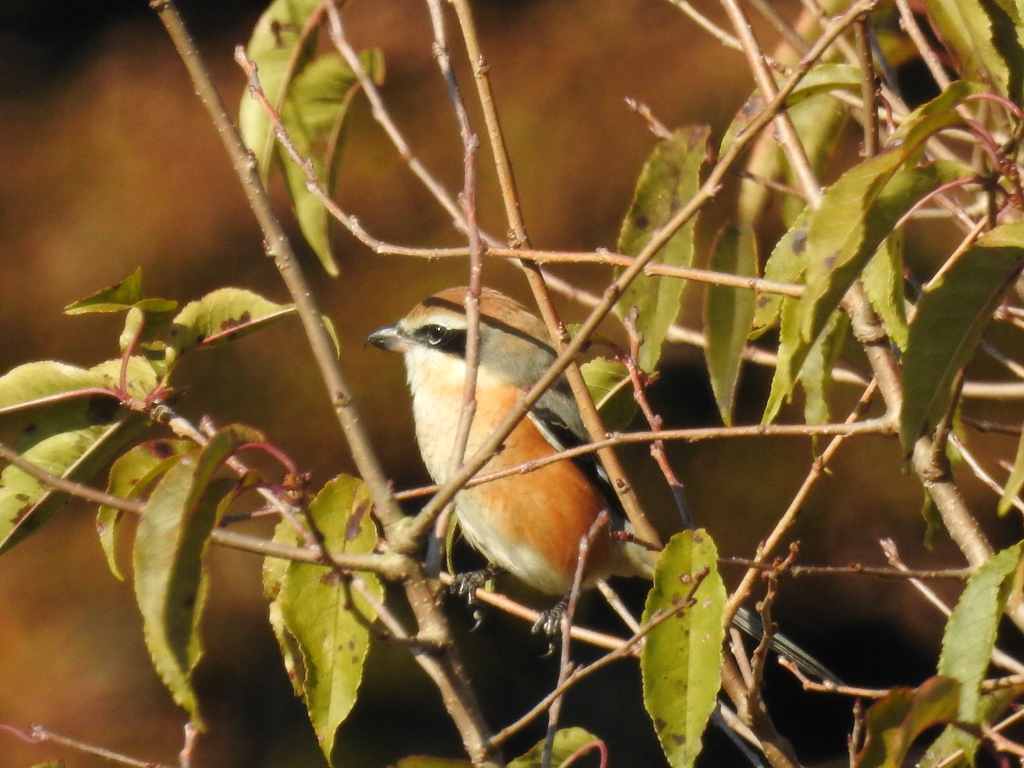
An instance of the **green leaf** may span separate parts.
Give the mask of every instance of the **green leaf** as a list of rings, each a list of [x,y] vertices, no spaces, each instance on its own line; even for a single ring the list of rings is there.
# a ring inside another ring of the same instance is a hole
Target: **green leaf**
[[[705,310],[705,332],[707,340],[705,354],[713,391],[723,422],[731,426],[735,391],[740,372],[743,352],[752,327],[756,297],[752,291],[711,284],[708,288]],[[713,271],[751,278],[757,274],[757,258],[756,239],[752,231],[728,225],[720,231],[712,251],[710,267]]]
[[[52,402],[64,395],[73,398],[78,391],[106,387],[106,381],[95,372],[54,361],[36,361],[16,367],[0,378],[0,414],[7,413]]]
[[[287,566],[278,598],[285,626],[300,648],[305,674],[303,689],[307,710],[323,752],[329,762],[338,728],[354,706],[369,644],[368,625],[377,617],[373,605],[345,578],[323,566],[293,562]],[[377,531],[370,513],[372,502],[364,485],[354,477],[340,476],[326,485],[310,506],[310,511],[325,538],[326,546],[333,552],[370,553],[377,543]],[[375,576],[366,573],[359,576],[378,601],[384,591]]]
[[[236,288],[222,288],[186,305],[175,318],[169,332],[168,358],[174,360],[183,352],[195,347],[208,348],[233,341],[253,333],[282,318],[295,312],[294,306],[274,303],[248,290]]]
[[[286,624],[279,597],[289,565],[289,560],[271,557],[266,557],[263,563],[262,576],[264,596],[270,601],[269,610],[269,621],[282,654],[286,672],[296,696],[302,696],[305,674],[301,650],[296,639],[289,630]],[[275,527],[273,542],[289,546],[296,546],[301,543],[300,535],[287,519],[281,519]]]
[[[674,132],[672,136],[659,142],[644,166],[637,184],[632,205],[623,223],[618,242],[619,252],[632,256],[638,254],[651,239],[654,233],[664,225],[695,195],[700,183],[699,175],[706,156],[706,146],[710,131],[706,126],[691,126]],[[640,309],[636,327],[645,339],[640,349],[638,364],[643,371],[652,372],[656,367],[667,330],[679,313],[683,282],[678,279],[640,274],[628,287],[615,305],[615,312],[624,318],[634,306]],[[655,262],[679,266],[690,266],[693,259],[694,218],[672,236],[655,257]]]
[[[814,95],[789,109],[790,118],[801,143],[815,177],[820,178],[826,175],[828,161],[847,134],[844,130],[850,119],[850,108],[830,95]],[[783,220],[787,226],[792,224],[805,208],[806,201],[800,195],[784,194],[781,199]],[[779,164],[785,170],[784,183],[794,189],[800,189],[801,183],[782,147],[772,141],[774,151],[779,155]],[[822,65],[836,67],[842,73],[848,65]]]
[[[47,409],[28,426],[15,445],[15,450],[27,461],[53,475],[78,482],[87,482],[129,441],[139,434],[146,424],[146,418],[136,413],[119,413],[118,401],[105,397],[89,397],[53,406]],[[12,465],[6,467],[0,475],[0,553],[5,552],[46,523],[67,500],[67,495],[53,491],[41,481]]]
[[[832,385],[832,370],[843,348],[850,323],[848,317],[841,313],[834,313],[828,324],[821,334],[817,343],[812,346],[801,369],[799,379],[805,394],[805,423],[810,424],[823,424],[829,422],[830,418],[827,398]]]
[[[554,768],[559,768],[565,764],[568,759],[581,749],[591,744],[601,742],[598,738],[581,727],[563,728],[555,732],[550,765]],[[508,763],[508,768],[540,768],[544,749],[545,741],[543,740],[536,744],[526,753]]]
[[[1012,470],[1005,486],[997,508],[998,514],[1005,515],[1013,505],[1014,500],[1024,485],[1024,433],[1022,433],[1018,446]]]
[[[897,688],[871,706],[866,715],[866,744],[856,758],[855,768],[901,768],[913,742],[923,731],[937,724],[955,722],[957,715],[959,684],[954,680],[942,677],[932,677],[916,689]]]
[[[247,48],[247,54],[257,65],[264,93],[281,117],[284,128],[299,154],[311,164],[314,175],[329,194],[334,190],[335,165],[341,144],[340,139],[350,101],[359,86],[355,75],[338,53],[328,53],[315,58],[318,25],[323,3],[319,0],[275,0],[261,17]],[[254,153],[263,181],[267,183],[274,163],[282,158],[288,188],[301,229],[328,273],[336,277],[338,268],[331,252],[328,234],[329,215],[326,209],[308,188],[306,170],[296,165],[276,142],[270,120],[261,103],[247,95],[240,105],[239,127],[243,140]],[[360,56],[364,68],[377,83],[383,79],[383,57],[379,51],[366,51]]]
[[[773,281],[791,283],[802,283],[806,269],[807,259],[806,251],[808,231],[812,210],[806,207],[786,233],[777,243],[765,265],[764,278]],[[794,303],[793,299],[777,294],[759,293],[756,298],[752,337],[757,337],[780,321],[784,301]]]
[[[195,446],[186,440],[152,440],[134,447],[117,459],[110,468],[107,490],[108,494],[127,499],[137,499],[147,492],[154,482],[178,460],[183,454]],[[118,529],[125,513],[110,505],[100,505],[96,518],[97,533],[110,570],[118,580],[124,579],[116,559],[116,544]]]
[[[850,65],[830,63],[824,63],[813,68],[805,75],[787,98],[785,103],[787,107],[791,108],[811,98],[823,96],[837,90],[859,90],[861,86],[861,78],[859,68]],[[757,89],[733,120],[725,132],[719,151],[719,156],[723,155],[735,140],[751,121],[764,108],[764,99]],[[778,79],[780,84],[786,78],[781,76]]]
[[[239,446],[264,439],[256,430],[233,424],[218,431],[201,450],[184,454],[161,478],[148,500],[136,534],[133,558],[136,597],[143,619],[144,638],[155,668],[176,702],[185,709],[198,727],[203,727],[190,675],[202,656],[199,625],[206,598],[208,580],[204,563],[210,536],[224,511],[223,499],[232,499],[231,491],[240,484],[236,479],[214,479],[215,473]]]
[[[777,354],[778,358],[768,399],[762,419],[762,424],[769,424],[773,422],[782,406],[789,398],[799,378],[799,372],[810,350],[805,348],[800,332],[799,300],[787,297],[781,303],[779,344]]]
[[[958,370],[969,361],[996,308],[1013,285],[1024,262],[1024,221],[999,226],[984,235],[934,282],[919,300],[916,316],[911,324],[903,368],[905,394],[901,416],[900,438],[904,449],[908,454],[928,423],[935,424],[949,408],[953,397],[952,384]]]
[[[321,186],[330,194],[335,187],[336,165],[341,146],[340,138],[351,101],[359,86],[356,76],[338,53],[318,57],[297,75],[284,103],[282,117],[285,128],[301,156],[311,162],[314,174]],[[329,223],[333,218],[320,200],[309,190],[306,170],[295,164],[290,157],[283,160],[286,179],[298,222],[306,239],[317,254],[326,272],[332,276],[338,276],[338,268],[331,250],[329,235]],[[361,55],[363,66],[373,79],[380,80],[383,75],[383,55],[378,51],[368,51]]]
[[[980,742],[976,736],[950,724],[929,747],[926,753],[917,764],[916,768],[964,768],[975,765],[975,756]],[[985,723],[991,723],[997,720],[1024,691],[1024,686],[1018,685],[999,690],[981,697],[980,703],[981,721]],[[958,758],[949,761],[953,754],[961,749],[964,753]]]
[[[136,307],[143,311],[164,312],[173,311],[177,305],[174,301],[155,298],[143,299],[141,288],[141,266],[129,277],[122,281],[67,306],[64,311],[69,315],[92,313],[109,313],[123,311]]]
[[[608,430],[615,431],[625,429],[633,422],[638,408],[629,374],[625,365],[618,361],[604,358],[596,358],[581,365],[580,369],[592,397]]]
[[[875,254],[868,262],[862,273],[862,280],[867,297],[873,308],[881,319],[887,335],[897,346],[900,350],[905,350],[909,333],[909,329],[906,314],[903,269],[903,231],[895,231],[884,241]]]
[[[657,735],[672,768],[692,766],[701,748],[701,735],[714,708],[721,682],[720,671],[725,632],[721,618],[726,596],[724,585],[717,570],[717,549],[707,533],[700,529],[678,533],[669,540],[656,565],[653,587],[646,602],[643,619],[645,625],[658,616],[678,609],[680,602],[688,598],[696,579],[703,578],[692,597],[692,602],[680,612],[651,629],[641,652],[641,664],[645,706],[653,721]]]
[[[256,63],[261,85],[268,100],[280,114],[287,91],[296,74],[312,60],[316,47],[318,26],[313,25],[306,27],[314,13],[321,13],[322,0],[274,0],[258,20],[246,49],[247,57]],[[247,93],[242,98],[239,113],[239,130],[244,142],[254,154],[263,182],[268,183],[275,153],[274,131],[269,117],[261,104]]]
[[[122,370],[124,368],[126,394],[137,400],[143,400],[157,387],[158,382],[155,370],[148,360],[139,356],[134,356],[128,359],[128,364],[125,368],[122,359],[109,360],[92,367],[89,372],[98,375],[103,386],[111,390],[120,389]]]
[[[943,184],[970,175],[970,170],[955,162],[941,161],[903,170],[898,168],[916,149],[912,142],[897,149],[872,158],[849,170],[826,191],[820,207],[810,221],[807,246],[807,285],[801,301],[802,337],[808,345],[816,338],[847,291],[900,219],[923,198]]]
[[[1022,94],[1022,75],[1024,71],[1024,56],[1019,37],[1020,20],[1015,3],[983,2],[976,0],[924,0],[930,21],[959,63],[958,71],[964,78],[984,82],[1019,104]]]
[[[976,724],[980,722],[981,684],[988,668],[997,633],[997,628],[1013,584],[1013,579],[1020,565],[1024,542],[995,554],[971,575],[946,626],[937,673],[956,680],[961,684],[958,715],[961,722]]]
[[[136,353],[140,348],[152,365],[160,367],[162,374],[165,370],[166,338],[168,328],[173,320],[177,307],[176,303],[166,311],[145,311],[138,306],[130,308],[126,314],[124,328],[119,338],[119,348],[124,354],[130,345],[134,344]]]

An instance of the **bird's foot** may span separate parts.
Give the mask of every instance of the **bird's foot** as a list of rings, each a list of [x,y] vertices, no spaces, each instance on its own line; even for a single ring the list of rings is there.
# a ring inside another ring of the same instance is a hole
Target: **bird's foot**
[[[549,640],[549,647],[545,656],[551,655],[554,651],[558,641],[561,637],[561,620],[568,607],[568,598],[563,598],[551,608],[541,613],[530,629],[533,634],[541,634]]]
[[[484,569],[453,575],[449,593],[463,600],[467,607],[471,609],[474,620],[474,624],[470,631],[476,630],[482,622],[485,616],[485,605],[476,596],[477,589],[482,588],[504,571],[500,567],[490,566]]]

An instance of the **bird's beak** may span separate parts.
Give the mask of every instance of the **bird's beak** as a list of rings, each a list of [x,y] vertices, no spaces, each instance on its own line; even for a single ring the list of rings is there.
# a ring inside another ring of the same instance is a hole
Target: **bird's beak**
[[[367,337],[367,341],[377,347],[389,351],[396,351],[403,352],[409,348],[411,340],[408,335],[398,324],[383,327],[374,331]]]

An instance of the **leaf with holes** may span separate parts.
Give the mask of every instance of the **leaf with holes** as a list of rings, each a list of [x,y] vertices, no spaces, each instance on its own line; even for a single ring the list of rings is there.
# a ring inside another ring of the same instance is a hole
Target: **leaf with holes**
[[[305,676],[302,685],[306,707],[324,755],[330,761],[337,730],[354,706],[369,644],[369,627],[377,615],[372,602],[382,599],[383,591],[377,578],[368,572],[358,576],[372,597],[372,601],[348,579],[320,565],[291,562],[281,581],[277,600],[285,626],[300,648]],[[377,531],[371,515],[372,502],[364,485],[354,477],[340,476],[327,484],[310,505],[310,512],[324,536],[327,548],[333,552],[369,553],[377,544]]]

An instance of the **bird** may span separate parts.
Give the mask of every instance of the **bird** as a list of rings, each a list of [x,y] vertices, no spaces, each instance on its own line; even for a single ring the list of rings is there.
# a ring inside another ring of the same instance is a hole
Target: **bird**
[[[610,576],[636,576],[652,580],[654,569],[649,547],[637,538],[624,513],[605,471],[592,452],[550,463],[526,474],[518,473],[458,491],[455,497],[455,514],[466,540],[499,571],[505,571],[542,593],[564,598],[534,624],[534,629],[554,636],[576,573],[581,541],[604,510],[611,523],[598,531],[584,564],[584,589]],[[451,456],[463,407],[468,326],[465,302],[468,288],[452,287],[426,298],[398,322],[373,331],[366,341],[382,349],[403,354],[411,394],[416,437],[421,456],[434,483],[444,484],[452,472]],[[480,295],[479,349],[475,411],[465,454],[471,457],[558,357],[544,323],[521,304],[493,289],[483,288]],[[590,441],[577,405],[565,378],[560,376],[532,407],[480,471],[481,475],[544,459]],[[839,683],[838,677],[786,637],[776,632],[771,639],[772,649],[821,679]],[[758,615],[741,606],[733,624],[757,638],[764,632]],[[459,593],[471,596],[474,587],[483,583],[477,571],[458,586]]]
[[[598,532],[585,562],[584,587],[611,576],[653,576],[653,565],[647,550],[631,536],[619,537],[616,532],[632,533],[605,473],[593,454],[554,462],[526,474],[515,474],[457,492],[454,511],[464,536],[491,563],[546,595],[567,596],[576,572],[580,539],[586,535],[602,510],[608,510],[611,524]],[[466,364],[467,318],[464,304],[467,289],[455,286],[427,298],[396,323],[371,332],[367,341],[380,348],[403,353],[412,400],[417,443],[427,469],[435,483],[444,484],[450,475],[455,436],[462,412]],[[486,287],[480,294],[479,358],[476,387],[476,409],[465,453],[471,457],[557,357],[544,323],[517,301]],[[580,413],[564,377],[543,394],[481,470],[481,475],[544,459],[589,441]]]

